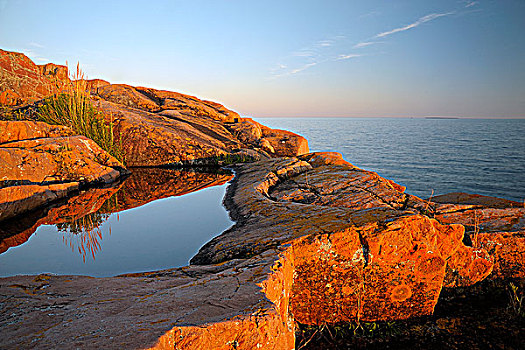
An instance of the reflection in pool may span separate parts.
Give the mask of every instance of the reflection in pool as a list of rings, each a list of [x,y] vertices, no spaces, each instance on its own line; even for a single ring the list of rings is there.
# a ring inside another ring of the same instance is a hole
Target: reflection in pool
[[[93,189],[81,193],[65,202],[57,203],[25,217],[0,224],[0,276],[47,273],[66,274],[79,274],[95,276],[109,276],[125,273],[156,270],[187,265],[189,260],[203,244],[233,225],[221,203],[226,187],[225,183],[233,177],[227,173],[208,173],[152,168],[133,169],[133,174],[122,183],[114,187]]]

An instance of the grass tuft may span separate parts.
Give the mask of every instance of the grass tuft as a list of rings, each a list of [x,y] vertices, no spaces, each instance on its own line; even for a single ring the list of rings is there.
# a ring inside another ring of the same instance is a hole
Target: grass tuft
[[[109,121],[106,121],[103,115],[92,105],[86,81],[78,63],[77,62],[76,72],[71,77],[71,82],[63,85],[60,92],[44,99],[43,104],[38,108],[37,115],[38,120],[51,124],[68,126],[76,133],[87,137],[91,139],[107,152],[120,161],[124,163],[124,154],[121,140],[116,138],[114,134],[114,125],[112,115]]]

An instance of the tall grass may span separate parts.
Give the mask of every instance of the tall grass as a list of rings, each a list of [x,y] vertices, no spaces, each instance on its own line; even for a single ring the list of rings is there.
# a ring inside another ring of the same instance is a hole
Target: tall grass
[[[70,127],[75,133],[86,136],[91,139],[103,149],[123,163],[124,161],[124,155],[121,140],[116,138],[113,131],[114,127],[112,116],[109,121],[105,120],[104,116],[92,105],[86,80],[77,62],[76,72],[70,78],[72,82],[61,84],[60,92],[44,99],[42,106],[40,106],[37,112],[37,118],[40,120],[50,124],[64,125]]]

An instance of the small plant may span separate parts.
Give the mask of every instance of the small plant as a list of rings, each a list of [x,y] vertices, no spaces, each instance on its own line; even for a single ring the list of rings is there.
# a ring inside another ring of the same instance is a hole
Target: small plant
[[[510,282],[508,288],[510,300],[509,309],[515,316],[520,317],[525,317],[525,307],[524,303],[525,295],[522,294],[518,287],[514,283]]]
[[[53,124],[64,125],[69,127],[78,134],[83,135],[91,139],[110,154],[122,162],[124,162],[124,155],[121,140],[116,138],[114,134],[114,129],[113,116],[111,115],[109,121],[106,121],[103,116],[91,103],[86,81],[78,63],[77,65],[76,72],[71,78],[71,83],[64,86],[60,93],[56,94],[44,99],[43,104],[37,111],[37,118],[49,124]]]
[[[431,203],[434,193],[434,192],[433,188],[430,196],[426,201],[426,203],[425,208],[424,208],[422,213],[425,215],[430,216],[432,216],[432,212],[434,209],[433,207],[432,209]],[[429,211],[429,208],[433,210],[431,211]]]

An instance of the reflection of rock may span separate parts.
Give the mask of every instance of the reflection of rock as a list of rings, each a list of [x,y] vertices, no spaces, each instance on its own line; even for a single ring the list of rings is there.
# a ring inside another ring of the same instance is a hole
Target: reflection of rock
[[[129,209],[143,205],[151,201],[172,196],[180,196],[209,187],[224,184],[234,176],[229,173],[211,173],[155,168],[134,168],[132,174],[121,184],[107,188],[92,188],[82,192],[78,195],[48,207],[43,208],[23,218],[15,218],[3,222],[0,226],[0,253],[5,252],[8,248],[25,243],[40,225],[60,224],[64,229],[90,231],[94,229],[92,221],[97,214],[111,213]]]
[[[0,225],[0,253],[4,252],[9,248],[25,243],[36,230],[40,226],[73,222],[82,218],[99,210],[112,195],[119,190],[120,186],[106,188],[92,188],[66,200],[59,201],[49,206],[42,208],[22,217],[17,217],[10,220],[3,221]]]
[[[209,187],[223,185],[234,176],[230,173],[214,173],[162,168],[133,168],[132,173],[125,181],[120,191],[116,193],[115,202],[117,207],[108,207],[109,212],[118,211],[132,208],[143,205],[151,201],[172,196],[180,196]]]
[[[237,176],[230,187],[225,201],[237,224],[211,241],[191,260],[194,265],[169,270],[99,279],[75,276],[10,277],[0,280],[0,295],[8,295],[9,299],[0,299],[6,306],[7,319],[0,322],[6,335],[2,345],[10,347],[27,345],[49,347],[59,342],[66,347],[79,346],[141,348],[145,347],[190,349],[232,347],[289,349],[294,347],[294,321],[317,324],[356,320],[400,319],[432,313],[444,282],[452,279],[451,285],[464,285],[483,279],[493,269],[493,258],[501,253],[500,267],[512,252],[505,247],[504,236],[492,246],[486,245],[491,257],[482,249],[464,246],[464,226],[443,224],[422,214],[435,212],[437,205],[403,193],[404,188],[375,174],[353,167],[335,154],[317,154],[294,158],[272,159],[237,167]],[[45,317],[37,310],[54,306],[52,315]],[[40,330],[42,336],[36,340],[32,335]],[[105,336],[92,337],[93,331]],[[15,302],[24,297],[24,303]]]
[[[103,150],[90,139],[82,136],[71,136],[71,130],[65,127],[53,126],[40,122],[22,121],[0,121],[0,188],[0,221],[16,216],[69,195],[83,185],[101,183],[109,183],[115,181],[120,175],[123,165]]]

